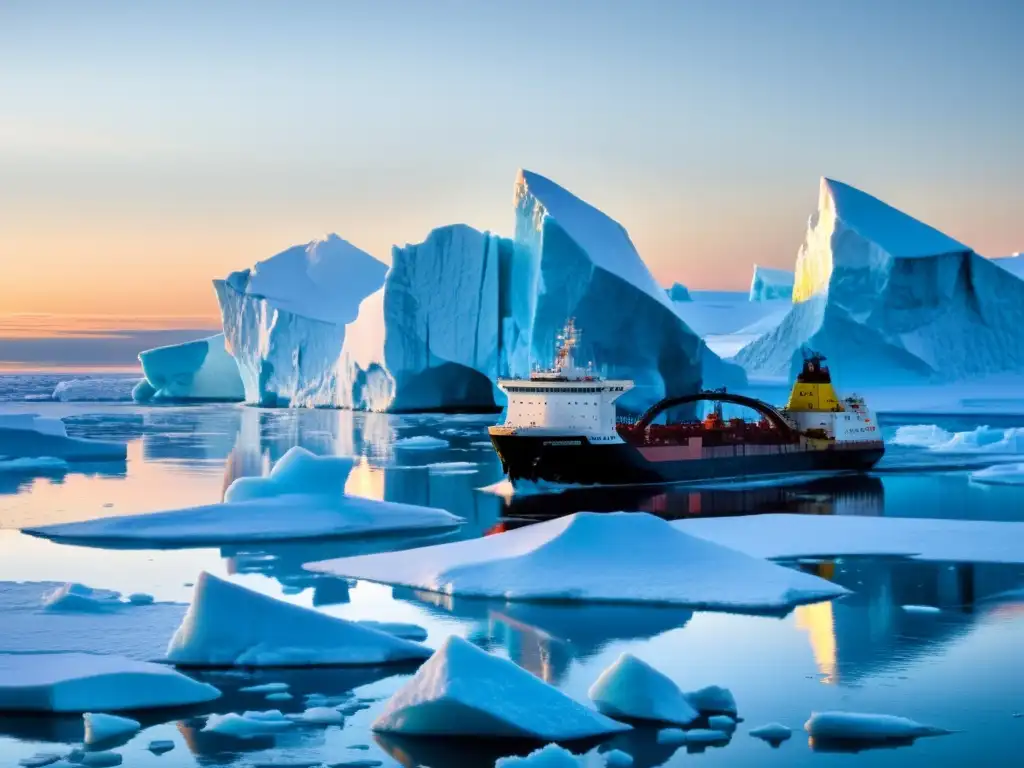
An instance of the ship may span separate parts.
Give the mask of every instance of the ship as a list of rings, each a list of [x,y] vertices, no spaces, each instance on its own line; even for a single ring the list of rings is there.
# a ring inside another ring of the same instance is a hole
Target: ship
[[[499,378],[498,385],[507,397],[504,423],[489,428],[489,437],[513,486],[523,481],[589,485],[640,485],[733,479],[812,472],[868,471],[884,456],[884,446],[878,423],[862,398],[854,396],[839,400],[823,355],[805,350],[802,368],[793,385],[787,404],[780,408],[754,398],[720,389],[664,398],[636,417],[618,415],[616,401],[635,386],[631,380],[606,378],[597,374],[592,363],[579,367],[574,358],[581,336],[570,318],[557,340],[553,365],[534,369],[527,378]],[[727,403],[754,414],[754,419],[724,417]],[[707,410],[705,418],[671,418],[676,413],[691,414]]]

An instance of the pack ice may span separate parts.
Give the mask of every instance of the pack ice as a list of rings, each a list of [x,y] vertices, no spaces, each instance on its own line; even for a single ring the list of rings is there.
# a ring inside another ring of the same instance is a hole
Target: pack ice
[[[221,693],[213,686],[193,680],[165,665],[133,660],[117,656],[72,652],[46,653],[0,653],[0,711],[65,712],[116,711],[179,706],[208,702],[219,697]]]
[[[309,570],[452,595],[517,600],[548,600],[672,604],[715,609],[757,610],[780,609],[836,597],[848,591],[822,579],[737,552],[676,530],[668,522],[647,513],[579,513],[479,539],[440,544],[399,553],[382,553],[307,564]]]
[[[745,346],[734,358],[752,375],[763,377],[793,376],[801,361],[801,348],[809,347],[828,356],[833,373],[845,386],[900,385],[951,381],[1024,370],[1024,282],[963,244],[859,190],[826,177],[821,180],[817,211],[810,217],[804,242],[797,256],[792,309],[776,329]]]
[[[236,361],[227,350],[225,336],[221,334],[179,344],[160,347],[141,352],[139,356],[145,378],[133,389],[133,398],[136,402],[161,401],[183,402],[196,401],[241,401],[245,396]]]
[[[32,413],[0,413],[0,455],[4,460],[49,457],[71,462],[82,461],[125,461],[128,449],[124,443],[68,437],[64,423],[60,419],[40,416]]]
[[[785,299],[791,299],[793,294],[794,280],[794,272],[787,270],[767,267],[755,264],[749,295],[749,300],[753,302],[767,301]]]
[[[464,520],[443,510],[345,495],[344,487],[355,460],[348,457],[320,457],[295,445],[277,462],[267,477],[244,477],[236,480],[226,489],[223,503],[129,516],[107,517],[85,521],[22,529],[25,533],[57,540],[113,542],[130,542],[168,546],[195,546],[244,542],[351,536],[431,530],[447,530],[460,526]]]
[[[226,279],[214,281],[228,350],[236,360],[247,403],[269,406],[335,406],[335,368],[343,346],[347,324],[355,320],[360,302],[382,286],[387,266],[334,234],[288,249],[246,270],[232,273]]]
[[[372,665],[424,659],[430,656],[430,650],[423,646],[374,629],[266,596],[203,572],[196,582],[192,603],[168,646],[167,661],[182,667],[218,667],[231,666],[264,667]]]
[[[630,726],[619,723],[580,704],[509,660],[493,656],[457,636],[450,636],[404,687],[394,694],[372,726],[373,730],[413,736],[443,736],[535,739],[545,741],[582,739],[630,730]]]

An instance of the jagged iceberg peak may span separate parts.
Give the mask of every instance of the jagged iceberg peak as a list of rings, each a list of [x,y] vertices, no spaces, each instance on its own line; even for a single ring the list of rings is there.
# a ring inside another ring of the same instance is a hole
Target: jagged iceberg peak
[[[794,272],[789,270],[767,267],[755,263],[748,300],[755,302],[792,298],[794,283]]]
[[[232,281],[232,287],[246,294],[267,299],[275,308],[308,318],[333,323],[348,323],[355,319],[354,311],[360,301],[379,287],[383,282],[388,266],[335,234],[328,234],[322,238],[292,247],[256,264],[248,273],[234,273],[243,276],[244,288]]]

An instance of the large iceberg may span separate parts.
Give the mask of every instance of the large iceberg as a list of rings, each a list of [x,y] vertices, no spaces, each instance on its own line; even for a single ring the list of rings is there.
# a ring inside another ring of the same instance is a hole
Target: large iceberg
[[[325,238],[288,249],[250,268],[213,282],[219,302],[228,351],[235,357],[248,403],[269,406],[294,406],[311,407],[335,405],[335,370],[345,338],[347,324],[356,319],[360,302],[382,286],[387,266],[334,234]]]
[[[794,278],[794,272],[787,270],[766,267],[755,264],[749,295],[749,300],[754,302],[783,299],[789,299],[793,296]]]
[[[153,400],[185,402],[192,401],[239,401],[244,399],[245,393],[235,360],[226,348],[225,335],[221,333],[210,337],[173,345],[164,346],[141,352],[139,356],[145,378],[133,389],[133,397],[138,403]]]
[[[378,411],[419,411],[441,409],[493,409],[500,395],[493,384],[499,373],[499,279],[503,263],[511,259],[512,241],[460,224],[434,229],[422,243],[392,248],[392,264],[383,287],[362,302],[357,319],[349,326],[338,366],[338,391],[334,405]]]
[[[993,258],[992,262],[1018,277],[1024,279],[1024,253],[1016,253],[1009,256]]]
[[[32,413],[2,413],[0,417],[0,456],[6,460],[47,457],[71,462],[124,461],[127,455],[127,447],[124,443],[87,439],[68,436],[64,422],[57,418],[45,417]]]
[[[792,309],[777,328],[743,348],[735,358],[752,375],[768,377],[792,376],[801,364],[803,349],[809,348],[827,355],[834,375],[848,387],[933,383],[1024,371],[1024,282],[963,244],[855,188],[827,178],[821,180],[818,209],[810,218],[805,239],[797,257]]]

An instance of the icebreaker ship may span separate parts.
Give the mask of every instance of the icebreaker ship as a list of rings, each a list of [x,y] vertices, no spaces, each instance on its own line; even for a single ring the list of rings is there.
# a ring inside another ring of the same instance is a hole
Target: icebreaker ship
[[[946,382],[1009,372],[1024,372],[1024,281],[956,240],[869,195],[839,181],[821,179],[818,208],[809,221],[805,239],[797,256],[792,309],[776,329],[745,346],[735,358],[752,376],[792,376],[801,364],[803,346],[828,356],[834,374],[855,386]]]
[[[145,378],[133,389],[133,399],[137,402],[156,400],[183,402],[194,401],[241,401],[244,397],[244,390],[235,359],[226,350],[225,337],[223,333],[206,338],[152,349],[138,354]]]
[[[435,228],[422,243],[392,248],[392,264],[382,288],[363,301],[356,321],[349,326],[338,367],[338,406],[379,411],[472,410],[494,408],[499,395],[494,384],[499,372],[499,282],[502,262],[511,258],[512,241],[462,224]]]
[[[794,272],[786,270],[766,267],[755,264],[749,295],[750,301],[755,302],[792,298],[794,282]]]
[[[320,407],[337,405],[335,374],[345,337],[346,325],[356,319],[360,302],[383,285],[387,266],[334,234],[288,249],[248,269],[214,281],[228,350],[237,362],[246,402],[266,406]]]
[[[514,253],[502,284],[502,343],[510,376],[528,377],[533,363],[550,360],[558,334],[570,316],[588,333],[581,343],[581,361],[592,362],[610,378],[633,380],[636,386],[619,401],[623,409],[640,411],[666,396],[693,393],[708,385],[736,385],[744,383],[743,373],[716,357],[675,312],[672,301],[651,275],[621,224],[543,176],[524,170],[519,172],[514,193],[516,220]]]

